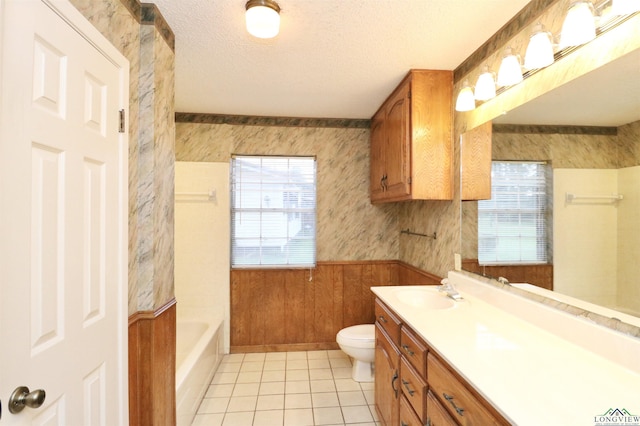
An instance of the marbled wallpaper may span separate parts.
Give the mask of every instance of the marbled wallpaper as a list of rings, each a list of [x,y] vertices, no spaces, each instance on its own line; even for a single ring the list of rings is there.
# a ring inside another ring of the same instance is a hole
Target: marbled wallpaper
[[[239,125],[178,122],[176,126],[176,160],[183,161],[228,162],[233,154],[258,155],[302,155],[317,156],[317,261],[381,260],[399,259],[399,232],[397,214],[398,204],[372,205],[369,200],[369,129],[359,128],[296,127],[264,125]]]
[[[158,14],[154,15],[155,6],[147,4],[141,5],[138,0],[69,0],[130,62],[129,110],[128,114],[129,148],[129,310],[130,315],[138,311],[151,310],[173,298],[173,259],[173,232],[165,222],[163,230],[148,226],[149,215],[155,208],[165,212],[165,217],[172,220],[173,198],[173,69],[173,48],[171,32]],[[149,145],[149,134],[154,135],[151,145],[157,143],[164,147],[158,165],[168,170],[155,185],[162,189],[159,193],[154,193],[149,185],[149,175],[157,165],[144,156],[151,153],[143,148]],[[152,254],[158,247],[163,271],[156,271],[149,278],[149,270],[154,270],[153,261],[158,262]],[[141,24],[143,8],[150,10],[153,21]],[[158,115],[157,119],[148,119],[150,115]],[[154,87],[157,81],[162,84],[158,87]],[[143,58],[146,63],[141,65]]]

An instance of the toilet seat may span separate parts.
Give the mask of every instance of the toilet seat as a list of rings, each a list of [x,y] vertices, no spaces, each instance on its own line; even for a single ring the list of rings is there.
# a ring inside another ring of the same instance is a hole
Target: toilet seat
[[[339,344],[341,344],[357,348],[375,348],[375,324],[362,324],[345,328],[339,331],[336,339]]]

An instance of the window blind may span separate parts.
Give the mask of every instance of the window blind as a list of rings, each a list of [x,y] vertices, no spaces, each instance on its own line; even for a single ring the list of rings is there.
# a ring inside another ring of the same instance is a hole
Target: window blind
[[[232,160],[231,175],[231,255],[232,267],[308,267],[315,266],[316,256],[316,159],[310,157],[234,156]]]
[[[478,259],[480,264],[510,264],[547,263],[547,199],[546,164],[542,162],[521,162],[493,161],[492,166],[492,195],[490,200],[478,201]]]

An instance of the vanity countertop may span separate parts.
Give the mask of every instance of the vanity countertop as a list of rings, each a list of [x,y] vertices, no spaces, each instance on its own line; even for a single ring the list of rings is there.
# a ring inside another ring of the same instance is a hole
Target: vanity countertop
[[[640,372],[559,336],[551,330],[523,319],[518,314],[502,308],[499,303],[493,303],[491,294],[499,289],[482,289],[486,284],[478,282],[474,288],[459,284],[455,286],[464,298],[447,309],[428,309],[411,306],[398,298],[399,292],[415,286],[372,287],[374,294],[395,312],[486,399],[514,425],[596,425],[599,418],[611,409],[625,410],[632,415],[629,424],[640,424]],[[614,335],[611,340],[605,335],[602,345],[620,345],[609,349],[636,352],[629,355],[633,358],[640,357],[640,340],[631,336]],[[562,324],[563,320],[554,317],[551,326],[570,327],[570,323]],[[598,339],[604,331],[599,330],[584,339]],[[539,315],[546,315],[542,306]],[[525,309],[538,309],[534,306]]]

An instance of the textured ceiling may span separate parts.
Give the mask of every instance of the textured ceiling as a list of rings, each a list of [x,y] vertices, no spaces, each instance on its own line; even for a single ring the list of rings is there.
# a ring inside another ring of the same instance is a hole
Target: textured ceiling
[[[439,69],[454,69],[475,50],[527,4],[529,0],[277,0],[281,8],[281,32],[275,39],[261,40],[248,35],[244,26],[244,0],[153,0],[176,35],[176,111],[183,112],[272,116],[343,118],[370,118],[410,68]]]

